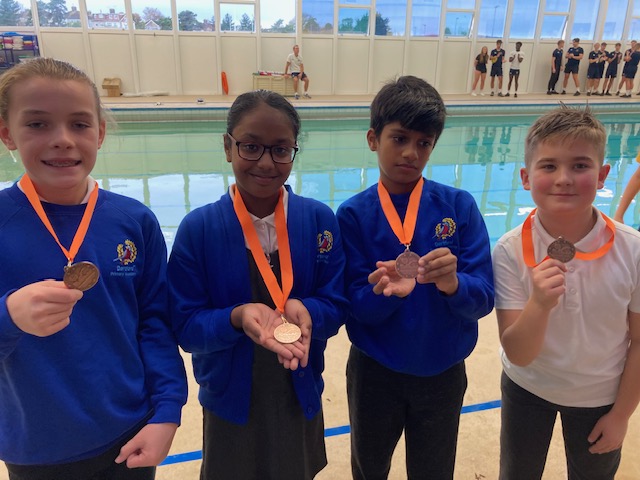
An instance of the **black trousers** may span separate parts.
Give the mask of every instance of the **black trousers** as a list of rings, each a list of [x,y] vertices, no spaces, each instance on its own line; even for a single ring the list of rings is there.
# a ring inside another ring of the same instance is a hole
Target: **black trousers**
[[[590,445],[587,438],[597,421],[611,409],[611,405],[593,408],[569,407],[557,405],[540,398],[517,385],[503,373],[501,381],[502,396],[500,448],[500,480],[538,480],[542,478],[556,417],[559,413],[561,418],[569,480],[613,480],[621,459],[621,449],[604,454],[593,454],[588,451]]]
[[[460,413],[467,382],[464,361],[439,374],[429,377],[421,377],[395,372],[386,368],[352,345],[347,366],[347,390],[351,431],[351,452],[352,472],[354,480],[376,480],[387,479],[390,469],[393,452],[403,431],[405,435],[407,479],[448,480],[453,479]]]
[[[559,79],[560,73],[560,69],[557,68],[555,73],[552,73],[549,80],[548,85],[548,91],[552,91],[555,90],[555,87]]]

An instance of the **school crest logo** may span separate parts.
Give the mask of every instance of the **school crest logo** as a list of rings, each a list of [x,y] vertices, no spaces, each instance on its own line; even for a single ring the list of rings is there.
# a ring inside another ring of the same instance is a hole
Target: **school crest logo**
[[[436,225],[435,230],[435,235],[439,240],[444,240],[453,236],[456,230],[456,225],[452,218],[447,217],[442,219],[442,221]]]
[[[331,232],[327,230],[317,235],[317,241],[319,253],[328,253],[332,249],[333,243],[333,236]]]
[[[137,249],[134,243],[129,240],[125,240],[124,244],[119,244],[117,247],[117,259],[116,257],[113,262],[118,261],[123,265],[128,265],[134,262],[137,256]]]

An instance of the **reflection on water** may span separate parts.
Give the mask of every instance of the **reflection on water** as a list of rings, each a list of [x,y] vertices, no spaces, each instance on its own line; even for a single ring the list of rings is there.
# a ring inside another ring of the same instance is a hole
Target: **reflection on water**
[[[185,214],[198,206],[217,200],[233,181],[233,175],[222,148],[223,123],[160,123],[122,124],[114,131],[108,133],[93,174],[103,188],[138,199],[151,207],[158,217],[170,246],[178,225]],[[472,192],[484,216],[492,242],[496,241],[503,233],[521,223],[533,205],[530,194],[522,189],[519,172],[524,160],[524,140],[527,128],[536,117],[485,117],[450,118],[425,171],[425,177]],[[378,172],[375,154],[369,151],[364,137],[369,123],[364,120],[305,120],[299,141],[302,150],[295,162],[289,182],[296,193],[315,198],[336,209],[344,200],[377,181]],[[640,115],[601,115],[608,134],[606,157],[612,168],[604,188],[596,197],[596,206],[612,216],[625,184],[636,167],[634,160],[640,146]],[[23,168],[6,153],[0,156],[0,189],[8,186],[20,176]],[[640,201],[630,207],[625,218],[626,222],[637,226],[640,218]]]

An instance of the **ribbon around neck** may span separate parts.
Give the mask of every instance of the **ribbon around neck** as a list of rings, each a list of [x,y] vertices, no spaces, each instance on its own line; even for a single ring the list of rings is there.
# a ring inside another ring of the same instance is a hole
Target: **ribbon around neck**
[[[233,206],[237,217],[240,222],[244,235],[247,240],[252,255],[274,303],[280,314],[284,314],[285,305],[293,286],[293,271],[288,233],[284,210],[283,189],[280,190],[278,201],[275,210],[275,222],[280,263],[282,284],[281,288],[266,258],[254,225],[238,188],[234,184],[231,188],[234,193]]]
[[[524,222],[522,228],[522,243],[523,255],[525,263],[528,267],[533,268],[550,258],[547,255],[540,263],[536,263],[532,235],[532,219],[537,209],[533,209]],[[597,212],[602,215],[605,221],[607,230],[611,233],[609,240],[603,245],[597,249],[591,252],[584,252],[576,251],[574,259],[584,260],[588,261],[597,259],[603,256],[610,250],[613,245],[615,237],[615,226],[610,218],[601,212]]]
[[[420,201],[425,178],[421,177],[413,189],[410,196],[404,222],[401,221],[388,192],[381,181],[378,182],[378,193],[382,209],[394,233],[402,244],[408,248],[412,241],[414,235]]]
[[[68,250],[61,244],[53,227],[48,218],[33,184],[29,176],[25,173],[22,177],[19,183],[33,208],[43,223],[65,255],[68,261],[68,265],[72,264],[84,240],[96,206],[99,188],[96,181],[93,189],[90,195],[82,218],[72,242],[71,246]]]

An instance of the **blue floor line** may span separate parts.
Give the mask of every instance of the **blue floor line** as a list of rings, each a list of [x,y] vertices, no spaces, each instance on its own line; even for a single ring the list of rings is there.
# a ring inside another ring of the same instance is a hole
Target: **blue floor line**
[[[202,451],[195,451],[168,456],[159,466],[164,466],[198,460],[202,459]],[[495,400],[478,404],[463,406],[461,412],[463,414],[476,412],[498,408],[500,408],[501,404],[500,400]],[[345,426],[334,427],[325,429],[325,437],[337,436],[350,433],[350,425],[343,425]]]

